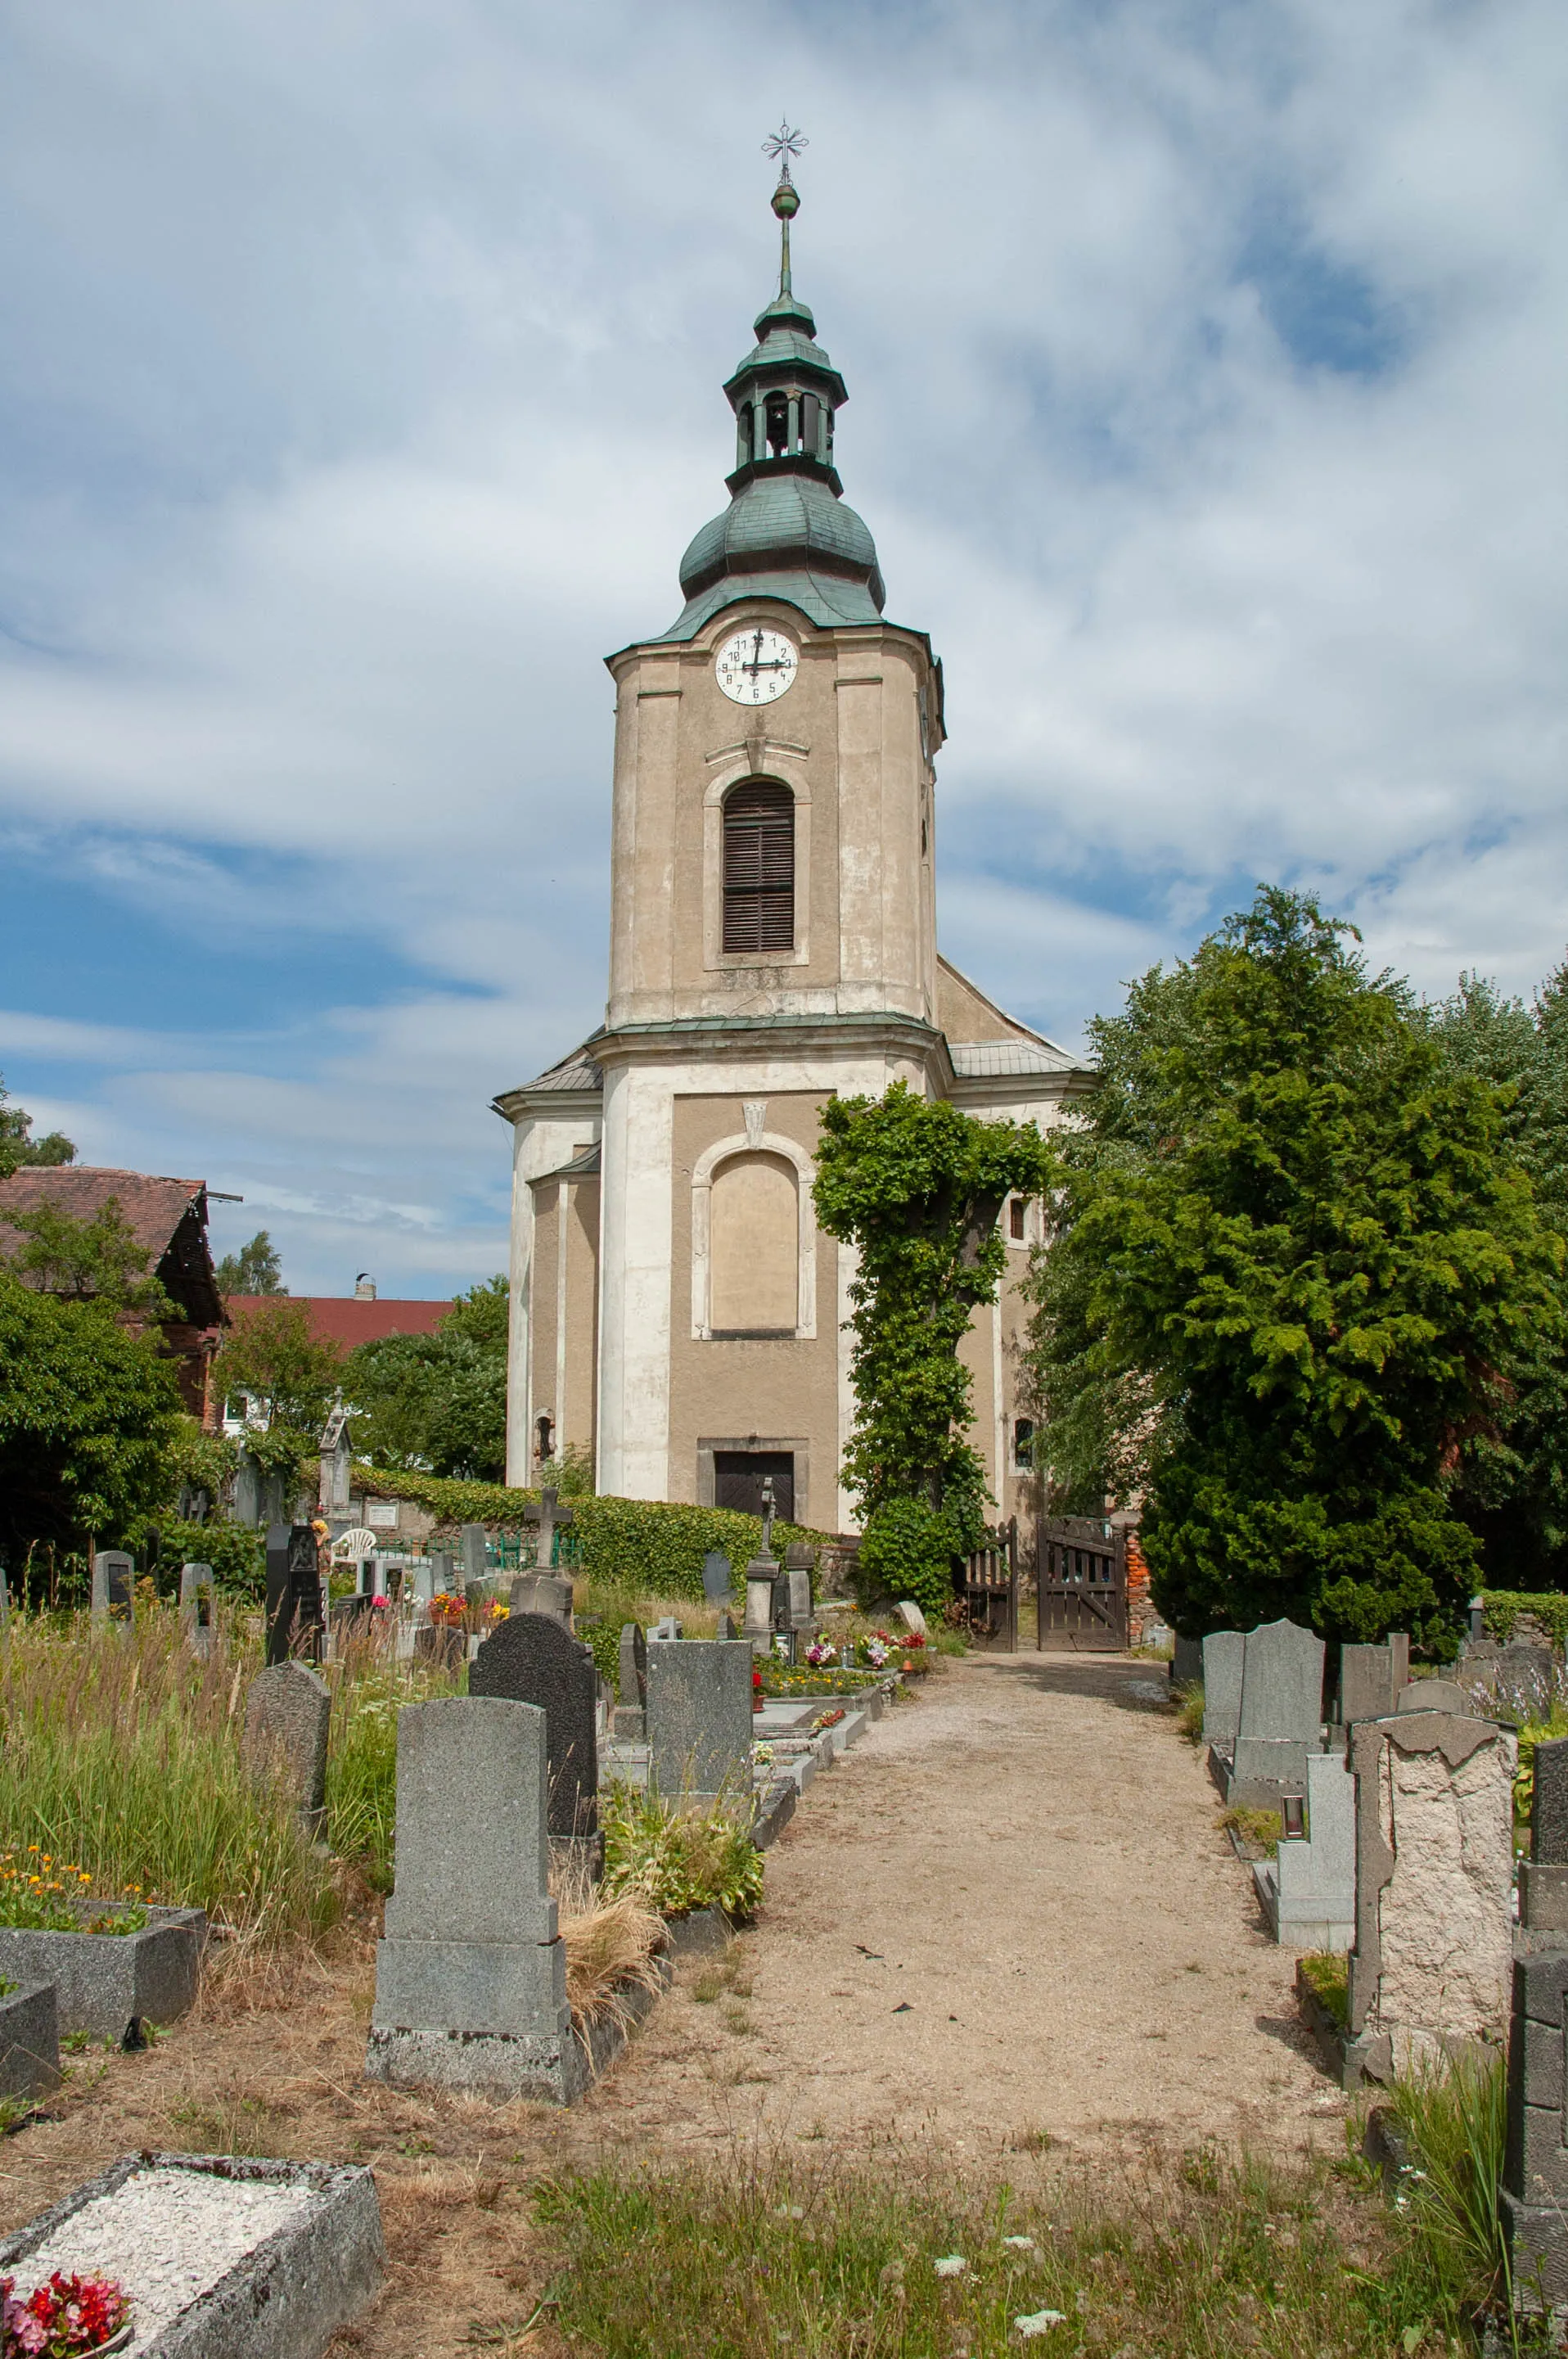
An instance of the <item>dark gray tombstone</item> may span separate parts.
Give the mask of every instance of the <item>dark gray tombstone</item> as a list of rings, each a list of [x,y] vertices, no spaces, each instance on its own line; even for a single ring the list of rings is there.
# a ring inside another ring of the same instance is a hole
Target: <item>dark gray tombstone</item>
[[[730,1559],[719,1550],[711,1550],[704,1556],[702,1572],[705,1597],[711,1603],[721,1603],[727,1600],[730,1593],[733,1576]]]
[[[1509,2050],[1508,2130],[1499,2201],[1509,2242],[1513,2286],[1528,2308],[1559,2308],[1568,2301],[1568,2111],[1563,2059],[1568,2043],[1568,1951],[1556,1950],[1514,1957]]]
[[[192,1652],[204,1658],[210,1654],[215,1584],[211,1566],[189,1561],[181,1567],[178,1614],[185,1638]]]
[[[359,1560],[357,1568],[356,1594],[362,1598],[372,1598],[378,1593],[377,1585],[378,1568],[374,1558],[367,1558]]]
[[[330,1698],[324,1681],[297,1659],[284,1661],[261,1672],[248,1690],[243,1748],[247,1768],[253,1777],[280,1781],[311,1837],[319,1832],[323,1820]]]
[[[726,1610],[719,1614],[715,1636],[719,1640],[728,1642],[736,1639],[739,1635],[731,1614]]]
[[[516,2097],[568,2104],[580,2094],[589,2075],[584,2048],[573,2036],[556,1906],[548,1892],[546,1723],[539,1710],[487,1695],[406,1706],[398,1715],[395,1891],[387,1902],[365,2069],[367,2075],[405,2087],[431,2083],[504,2101]]]
[[[269,1527],[266,1544],[266,1597],[265,1647],[268,1667],[281,1664],[291,1658],[319,1660],[323,1624],[321,1588],[316,1535],[311,1526],[277,1524]]]
[[[1361,1721],[1386,1717],[1394,1711],[1399,1694],[1409,1682],[1409,1635],[1396,1632],[1379,1645],[1345,1645],[1341,1650],[1339,1717],[1346,1727]]]
[[[500,1698],[541,1708],[546,1714],[549,1787],[549,1831],[552,1838],[598,1845],[598,1766],[595,1716],[597,1673],[591,1650],[554,1616],[525,1613],[512,1615],[482,1642],[469,1669],[469,1695]]]
[[[668,1799],[710,1799],[721,1796],[752,1810],[752,1655],[749,1641],[654,1641],[648,1648],[648,1726],[651,1785]]]
[[[1201,1639],[1184,1637],[1178,1634],[1174,1636],[1173,1659],[1170,1671],[1170,1682],[1173,1687],[1184,1687],[1202,1683],[1204,1677],[1204,1660],[1203,1643]]]
[[[486,1529],[484,1526],[472,1523],[462,1525],[460,1543],[463,1579],[466,1586],[482,1585],[489,1579],[489,1564]]]
[[[514,1615],[527,1614],[544,1614],[561,1623],[569,1629],[572,1625],[573,1585],[569,1578],[549,1574],[524,1573],[514,1580],[510,1587],[509,1612]]]
[[[1535,1746],[1530,1821],[1531,1855],[1519,1865],[1520,1921],[1528,1930],[1568,1936],[1568,1738],[1541,1741]]]
[[[1234,1749],[1238,1729],[1246,1640],[1240,1632],[1222,1631],[1207,1634],[1202,1642],[1205,1712],[1203,1734],[1205,1744],[1227,1757]]]
[[[646,1683],[647,1641],[640,1625],[633,1623],[622,1625],[620,1640],[619,1676],[619,1695],[612,1723],[613,1733],[619,1739],[638,1742],[644,1740],[646,1733]]]
[[[134,1560],[127,1551],[111,1549],[97,1551],[92,1559],[92,1618],[95,1620],[111,1619],[129,1623],[134,1619]]]
[[[1470,1639],[1482,1642],[1486,1636],[1484,1598],[1476,1594],[1469,1601],[1468,1613],[1468,1628]]]

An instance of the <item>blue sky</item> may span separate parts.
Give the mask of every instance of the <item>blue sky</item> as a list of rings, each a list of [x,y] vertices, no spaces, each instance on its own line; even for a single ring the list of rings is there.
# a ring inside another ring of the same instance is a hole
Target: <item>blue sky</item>
[[[93,1160],[197,1176],[246,1199],[216,1213],[220,1246],[268,1226],[296,1289],[444,1293],[503,1266],[508,1139],[487,1103],[580,1038],[602,1011],[611,697],[601,655],[674,619],[679,552],[721,502],[730,441],[721,394],[774,267],[763,136],[784,111],[807,129],[795,272],[852,396],[838,442],[848,496],[876,532],[893,619],[928,629],[946,662],[951,737],[938,776],[943,944],[983,985],[1067,1042],[1152,958],[1180,952],[1262,876],[1312,886],[1429,992],[1474,967],[1525,992],[1563,957],[1568,928],[1568,799],[1563,794],[1565,86],[1561,13],[1544,2],[967,0],[967,5],[538,5],[532,0],[82,0],[0,24],[0,1068],[12,1093]]]

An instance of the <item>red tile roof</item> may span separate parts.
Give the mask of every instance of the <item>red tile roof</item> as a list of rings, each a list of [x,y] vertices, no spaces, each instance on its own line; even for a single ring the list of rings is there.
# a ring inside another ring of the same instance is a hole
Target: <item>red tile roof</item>
[[[0,1181],[0,1257],[10,1258],[23,1241],[5,1218],[7,1211],[30,1212],[46,1201],[74,1221],[92,1221],[113,1198],[156,1274],[197,1326],[217,1325],[222,1319],[206,1234],[206,1183],[200,1180],[147,1175],[117,1168],[74,1166],[24,1166]]]
[[[376,1299],[292,1297],[308,1310],[315,1339],[335,1343],[344,1353],[368,1342],[395,1333],[427,1334],[435,1332],[453,1305],[450,1299]],[[238,1321],[275,1297],[229,1296],[227,1306],[232,1319]]]

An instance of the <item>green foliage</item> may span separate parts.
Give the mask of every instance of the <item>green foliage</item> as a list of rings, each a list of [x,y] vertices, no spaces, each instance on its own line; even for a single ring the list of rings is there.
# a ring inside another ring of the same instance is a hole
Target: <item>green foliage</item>
[[[730,2158],[660,2174],[614,2165],[540,2186],[535,2212],[565,2251],[556,2318],[565,2346],[606,2359],[776,2359],[779,2353],[921,2358],[1012,2359],[1031,2346],[1065,2359],[1083,2352],[1202,2359],[1244,2352],[1255,2359],[1376,2359],[1442,2349],[1466,2326],[1449,2263],[1368,2190],[1347,2191],[1325,2161],[1281,2169],[1251,2155],[1203,2151],[1162,2169],[1157,2162],[1054,2171],[1048,2193],[1023,2197],[992,2178],[904,2154],[884,2168],[840,2162],[824,2148],[822,2163],[779,2153],[741,2172]],[[935,2265],[955,2256],[963,2270],[938,2277]]]
[[[1539,1744],[1568,1735],[1568,1710],[1554,1701],[1545,1720],[1522,1720],[1517,1726],[1518,1757],[1512,1789],[1515,1820],[1527,1824],[1529,1821],[1533,1799],[1534,1754]]]
[[[154,1321],[178,1317],[177,1307],[151,1270],[151,1256],[139,1243],[113,1195],[91,1219],[80,1220],[46,1200],[27,1210],[8,1211],[7,1221],[26,1240],[12,1258],[12,1266],[32,1277],[40,1290],[70,1301],[96,1300],[111,1310],[132,1312]]]
[[[445,1478],[497,1481],[504,1474],[508,1281],[499,1275],[457,1299],[435,1335],[391,1335],[361,1345],[350,1355],[344,1380],[346,1394],[353,1408],[355,1445],[377,1467],[431,1472]]]
[[[390,1663],[351,1640],[329,1672],[332,1691],[326,1793],[327,1837],[332,1854],[352,1865],[376,1893],[389,1893],[394,1882],[396,1782],[396,1721],[401,1706],[460,1692],[464,1680],[421,1665]]]
[[[609,1900],[627,1892],[634,1893],[660,1916],[672,1917],[710,1908],[722,1910],[733,1922],[751,1917],[762,1897],[764,1857],[723,1810],[702,1814],[617,1782],[609,1788],[601,1802],[600,1820],[604,1843],[603,1897]]]
[[[25,1166],[58,1167],[73,1163],[77,1148],[62,1133],[56,1131],[36,1140],[32,1136],[32,1117],[21,1107],[6,1103],[7,1093],[0,1079],[0,1179]]]
[[[261,1420],[245,1434],[245,1449],[260,1464],[273,1471],[292,1470],[317,1448],[320,1432],[343,1374],[343,1362],[335,1345],[314,1336],[308,1305],[282,1295],[259,1302],[236,1320],[214,1363],[213,1382],[222,1396],[248,1394]]]
[[[637,1618],[633,1610],[618,1615],[612,1608],[601,1614],[598,1621],[586,1623],[581,1615],[577,1616],[577,1634],[589,1647],[599,1673],[611,1683],[621,1701],[633,1701],[620,1696],[620,1635],[623,1623]]]
[[[559,1450],[549,1469],[558,1493],[563,1499],[571,1500],[595,1495],[595,1469],[592,1451],[587,1444],[568,1443]]]
[[[281,1296],[288,1291],[282,1282],[281,1262],[268,1233],[263,1228],[235,1254],[224,1255],[216,1265],[215,1275],[219,1291],[226,1298],[233,1296]]]
[[[1304,1953],[1297,1960],[1299,1970],[1316,1998],[1342,2028],[1348,2025],[1348,1966],[1346,1955],[1331,1952]]]
[[[1547,1630],[1554,1648],[1561,1652],[1568,1644],[1568,1595],[1551,1593],[1482,1591],[1485,1632],[1491,1637],[1506,1645],[1522,1614],[1531,1615]]]
[[[958,1551],[979,1545],[986,1492],[981,1460],[965,1437],[971,1418],[971,1378],[958,1353],[976,1308],[994,1301],[1007,1254],[996,1224],[1009,1193],[1043,1194],[1054,1174],[1055,1154],[1033,1125],[975,1121],[944,1101],[927,1101],[899,1082],[880,1100],[834,1097],[823,1111],[814,1198],[818,1220],[827,1234],[856,1245],[860,1262],[851,1290],[857,1423],[843,1467],[865,1520],[892,1500],[918,1501],[951,1519]]]
[[[1527,1176],[1503,1149],[1503,1107],[1492,1088],[1445,1061],[1398,984],[1374,977],[1310,899],[1263,887],[1253,904],[1168,974],[1158,966],[1131,986],[1125,1013],[1094,1027],[1102,1081],[1082,1133],[1068,1142],[1055,1244],[1037,1264],[1035,1355],[1048,1462],[1059,1490],[1144,1488],[1142,1538],[1157,1605],[1179,1631],[1244,1626],[1286,1614],[1342,1638],[1372,1640],[1399,1626],[1438,1652],[1452,1646],[1477,1552],[1445,1489],[1466,1437],[1493,1427],[1504,1398],[1499,1363],[1528,1329],[1557,1332],[1562,1242],[1541,1225]],[[1094,1469],[1096,1435],[1115,1437]]]
[[[623,1594],[701,1598],[703,1556],[715,1549],[730,1557],[738,1580],[762,1544],[762,1519],[729,1510],[597,1495],[573,1501],[579,1569],[596,1587]],[[356,1465],[353,1480],[372,1495],[407,1499],[430,1510],[444,1526],[475,1522],[512,1531],[524,1527],[525,1508],[539,1502],[539,1491]],[[775,1552],[795,1539],[820,1547],[831,1536],[779,1521],[773,1526]]]
[[[167,1496],[168,1455],[178,1430],[178,1399],[171,1364],[158,1356],[152,1342],[120,1326],[110,1305],[98,1301],[63,1301],[34,1291],[0,1269],[0,1548],[14,1571],[34,1543],[79,1547],[91,1534],[105,1546],[137,1532]]]
[[[218,1592],[233,1599],[260,1603],[265,1593],[265,1533],[219,1516],[205,1523],[165,1517],[158,1525],[161,1546],[158,1568],[159,1586],[177,1595],[179,1568],[185,1563],[205,1563],[211,1569]]]
[[[867,1519],[855,1565],[854,1579],[858,1596],[868,1608],[883,1596],[913,1601],[929,1614],[939,1615],[955,1596],[954,1561],[968,1543],[968,1527],[949,1512],[935,1513],[923,1498],[892,1497],[875,1507]]]
[[[1400,2075],[1394,2086],[1392,2110],[1413,2151],[1397,2193],[1414,2237],[1429,2250],[1434,2276],[1445,2278],[1459,2299],[1476,2310],[1510,2294],[1510,2272],[1506,2228],[1498,2199],[1504,2166],[1508,2108],[1505,2061],[1501,2053],[1473,2048]]]
[[[504,1354],[508,1338],[510,1306],[509,1283],[506,1275],[498,1273],[487,1281],[479,1282],[457,1297],[441,1324],[440,1332],[475,1344],[487,1351]]]

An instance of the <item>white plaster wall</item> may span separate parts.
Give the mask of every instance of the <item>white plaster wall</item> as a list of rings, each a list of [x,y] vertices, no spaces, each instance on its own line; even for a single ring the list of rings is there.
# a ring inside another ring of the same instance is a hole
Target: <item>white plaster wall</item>
[[[514,1124],[509,1299],[506,1461],[507,1483],[525,1487],[533,1479],[532,1309],[535,1290],[542,1277],[534,1267],[535,1223],[532,1181],[568,1161],[577,1148],[599,1136],[600,1125],[597,1106],[591,1111],[523,1115]],[[544,1272],[542,1282],[554,1288],[556,1272]],[[539,1404],[556,1415],[555,1402]]]
[[[600,1341],[597,1481],[601,1492],[654,1500],[667,1497],[668,1462],[672,1185],[671,1121],[673,1094],[666,1070],[633,1065],[605,1071],[600,1295]]]

